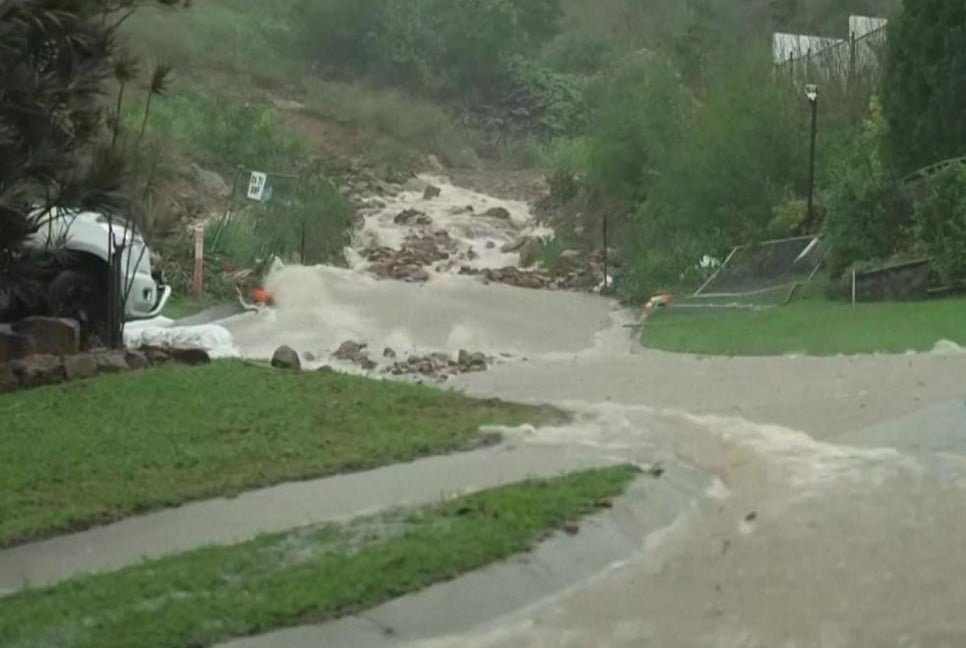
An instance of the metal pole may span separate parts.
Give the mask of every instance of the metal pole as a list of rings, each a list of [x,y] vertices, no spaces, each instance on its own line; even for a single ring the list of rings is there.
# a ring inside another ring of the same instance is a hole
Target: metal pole
[[[603,216],[602,232],[603,236],[603,250],[602,257],[604,278],[603,279],[603,291],[606,292],[608,288],[608,252],[607,219],[606,211]]]
[[[109,339],[109,348],[116,350],[123,348],[123,301],[121,293],[124,284],[122,259],[125,247],[125,242],[118,243],[112,233],[112,245],[111,262],[109,266],[110,275],[109,280]]]
[[[806,233],[810,232],[814,224],[814,196],[815,174],[815,164],[817,129],[817,118],[818,98],[817,95],[810,99],[811,109],[811,124],[808,185],[807,208],[805,227]]]
[[[304,210],[301,220],[300,250],[300,262],[303,266],[306,265],[305,248],[306,250],[306,238],[305,219]]]

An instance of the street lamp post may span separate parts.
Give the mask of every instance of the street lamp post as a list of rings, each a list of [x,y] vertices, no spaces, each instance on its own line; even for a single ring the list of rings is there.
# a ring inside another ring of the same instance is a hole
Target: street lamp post
[[[807,210],[805,224],[805,228],[806,232],[810,232],[814,225],[814,199],[815,177],[815,164],[817,129],[818,97],[818,87],[814,84],[807,84],[805,90],[805,94],[810,104],[811,110],[810,148],[809,161],[809,171],[807,205]]]

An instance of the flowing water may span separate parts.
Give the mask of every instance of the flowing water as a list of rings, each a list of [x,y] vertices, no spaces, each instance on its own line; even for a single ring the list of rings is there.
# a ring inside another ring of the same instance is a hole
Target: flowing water
[[[426,202],[418,186],[373,209],[356,238],[353,269],[287,268],[269,280],[278,308],[223,321],[243,355],[266,359],[279,344],[288,344],[311,359],[308,366],[334,363],[330,355],[345,339],[368,343],[375,360],[386,346],[398,353],[482,351],[500,360],[488,372],[458,377],[453,385],[472,394],[562,405],[579,413],[575,424],[516,433],[514,443],[552,445],[647,466],[660,463],[699,470],[709,483],[662,533],[640,536],[637,551],[626,562],[527,608],[451,635],[413,643],[425,647],[687,646],[737,648],[966,645],[966,556],[959,543],[966,534],[966,498],[958,437],[948,442],[946,470],[939,475],[918,445],[915,418],[880,448],[875,435],[849,436],[863,428],[963,396],[964,358],[926,356],[807,359],[803,358],[739,359],[684,357],[646,351],[634,340],[633,315],[604,298],[586,294],[522,290],[457,276],[455,267],[437,267],[425,285],[383,281],[365,275],[359,254],[365,246],[396,246],[418,228],[394,224],[394,213],[417,207],[459,242],[458,260],[482,267],[503,266],[515,260],[498,248],[523,233],[547,233],[530,222],[526,206],[473,193],[431,177],[422,179],[442,188],[442,196]],[[474,213],[500,205],[513,215],[509,220],[479,218],[457,208],[472,205]],[[647,489],[630,497],[629,506],[645,505]]]

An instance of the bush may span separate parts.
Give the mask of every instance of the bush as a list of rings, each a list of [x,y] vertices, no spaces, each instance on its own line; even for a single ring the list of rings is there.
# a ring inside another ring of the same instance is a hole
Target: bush
[[[933,267],[946,284],[966,280],[966,167],[957,165],[946,169],[929,178],[926,196],[915,203],[914,230],[915,238],[933,256]]]
[[[282,258],[297,259],[303,264],[312,265],[323,263],[344,261],[343,255],[351,222],[352,208],[329,180],[313,174],[299,180],[292,201],[280,201],[258,213],[254,230],[255,234],[264,244],[267,251]],[[303,235],[304,239],[304,259],[302,255]]]
[[[828,196],[829,212],[826,227],[831,247],[829,269],[833,280],[854,264],[878,259],[885,260],[901,255],[912,248],[913,238],[910,205],[901,193],[885,153],[885,123],[879,103],[875,101],[861,131],[846,139],[832,154],[828,169],[829,187]]]

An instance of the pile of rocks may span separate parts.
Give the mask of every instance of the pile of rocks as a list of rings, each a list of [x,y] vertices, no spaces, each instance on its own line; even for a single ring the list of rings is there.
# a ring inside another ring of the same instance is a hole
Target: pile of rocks
[[[21,321],[0,332],[0,393],[45,386],[107,374],[115,374],[142,370],[149,367],[174,362],[190,365],[208,364],[211,360],[206,351],[192,348],[165,348],[144,346],[138,350],[108,350],[104,349],[80,352],[80,328],[76,321],[66,319],[35,317]]]
[[[368,346],[366,343],[362,343],[351,341],[344,341],[333,355],[335,359],[351,362],[358,365],[367,371],[371,371],[377,368],[377,364],[369,357],[367,350]]]
[[[369,251],[366,258],[370,261],[369,271],[379,277],[396,279],[411,282],[425,282],[430,278],[426,268],[438,262],[448,260],[455,249],[455,243],[444,229],[430,234],[408,236],[399,250],[382,247]]]
[[[488,268],[480,270],[463,265],[460,269],[460,275],[481,276],[484,283],[499,283],[524,288],[534,289],[591,290],[599,284],[602,278],[588,268],[577,269],[567,273],[554,275],[542,270],[522,270],[513,266],[497,269]]]
[[[416,375],[439,378],[444,380],[453,375],[486,371],[489,367],[490,361],[485,354],[478,352],[469,352],[461,349],[455,359],[447,353],[435,353],[423,356],[409,356],[406,361],[397,362],[383,371],[397,376],[408,375]],[[388,353],[392,350],[387,349],[387,357],[395,357],[395,353]]]
[[[424,212],[414,209],[405,209],[395,216],[393,220],[394,224],[401,225],[406,225],[429,226],[433,223],[432,219]]]

